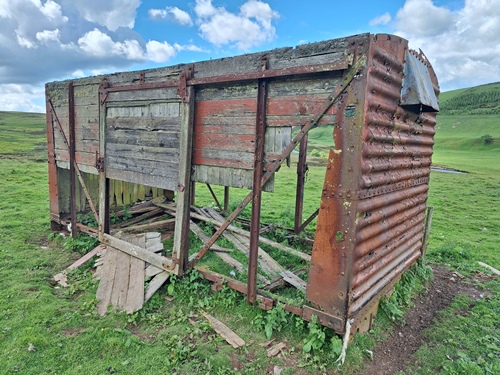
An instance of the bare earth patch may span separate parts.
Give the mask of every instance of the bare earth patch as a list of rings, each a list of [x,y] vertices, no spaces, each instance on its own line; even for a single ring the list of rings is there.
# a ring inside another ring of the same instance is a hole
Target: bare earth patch
[[[373,361],[369,361],[360,373],[364,375],[389,375],[402,371],[412,364],[414,360],[413,355],[426,340],[422,333],[426,329],[432,326],[438,312],[449,307],[456,296],[460,294],[469,295],[475,299],[485,292],[469,284],[470,279],[466,279],[461,275],[441,267],[433,267],[434,277],[427,290],[422,296],[414,301],[414,306],[404,316],[405,321],[403,325],[396,325],[392,333],[383,341],[379,343],[373,352]]]

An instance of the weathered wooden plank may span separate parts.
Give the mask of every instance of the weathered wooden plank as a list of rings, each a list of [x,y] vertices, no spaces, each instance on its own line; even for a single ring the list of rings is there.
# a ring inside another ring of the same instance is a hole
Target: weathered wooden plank
[[[179,159],[179,151],[175,148],[153,147],[138,145],[122,144],[118,144],[110,142],[106,144],[106,152],[115,157],[121,157],[127,159],[131,158],[161,162],[170,162],[172,161],[177,162]]]
[[[234,168],[230,168],[217,166],[201,165],[195,165],[192,179],[197,182],[208,183],[212,185],[229,186],[239,188],[245,188],[249,189],[252,187],[253,175],[253,171]],[[274,189],[274,178],[273,176],[264,187],[264,191],[272,192]]]
[[[112,130],[108,130],[107,138],[108,142],[116,144],[124,144],[141,146],[152,147],[157,147],[169,149],[179,149],[179,133],[171,131],[154,131],[126,130]]]
[[[89,153],[77,152],[75,156],[76,162],[76,163],[80,165],[95,166],[95,152],[93,153]],[[64,161],[69,163],[69,151],[65,150],[56,149],[56,161]]]
[[[168,176],[162,176],[155,174],[151,174],[144,168],[139,168],[135,166],[125,165],[121,165],[117,166],[124,169],[113,168],[109,167],[106,171],[106,177],[113,179],[121,179],[121,180],[147,186],[143,188],[140,187],[140,191],[139,198],[143,200],[147,196],[147,187],[155,187],[168,190],[174,190],[177,188],[177,184],[175,180],[176,175],[172,174]],[[165,172],[155,169],[155,173]]]
[[[285,269],[262,249],[258,247],[258,262],[263,272],[270,275],[274,277],[278,276],[280,273],[285,271]],[[223,234],[225,238],[232,242],[235,246],[247,256],[249,256],[249,248],[250,246],[249,239],[240,235],[232,233],[224,232]],[[218,212],[210,208],[207,208],[206,211],[210,217],[218,221],[223,221],[224,219]]]
[[[126,303],[127,295],[129,287],[130,271],[130,263],[131,257],[129,254],[119,251],[116,260],[116,268],[110,302],[114,306],[124,308]]]
[[[251,117],[245,118],[227,117],[220,118],[216,117],[199,118],[198,116],[195,120],[195,125],[194,132],[196,135],[201,134],[230,134],[251,135],[255,135],[255,118]]]
[[[170,271],[169,267],[171,266],[172,262],[169,258],[164,257],[151,252],[146,249],[139,247],[117,238],[107,234],[103,234],[103,242],[120,250],[128,254],[143,260],[160,268],[166,271]]]
[[[134,224],[141,222],[147,219],[158,215],[163,212],[163,210],[159,208],[146,207],[148,211],[137,217],[132,219],[127,220],[116,225],[117,228],[121,228],[133,225]],[[131,211],[134,212],[138,212],[136,211]]]
[[[284,271],[279,274],[283,277],[284,281],[285,281],[291,285],[304,292],[306,291],[307,283],[292,272],[290,271]]]
[[[197,149],[195,148],[193,152],[193,163],[198,164],[246,169],[253,169],[253,153],[247,152],[217,150]]]
[[[174,227],[175,223],[175,219],[166,219],[168,220],[163,220],[155,221],[151,223],[132,226],[125,227],[124,226],[123,231],[132,232],[143,232],[147,231],[164,229],[166,228],[171,229]]]
[[[145,291],[144,302],[147,302],[162,285],[167,281],[170,276],[169,272],[164,271],[154,276],[154,277],[149,283]]]
[[[278,243],[261,236],[260,235],[259,242],[292,254],[307,261],[311,261],[311,255],[301,252],[297,250]],[[201,220],[213,223],[217,226],[222,226],[222,221],[218,219],[208,218],[206,216],[192,213],[192,217]],[[226,228],[230,231],[241,235],[250,238],[250,233],[243,229],[230,225]]]
[[[139,158],[132,159],[132,158],[125,159],[118,156],[110,155],[106,160],[108,164],[108,175],[111,176],[111,170],[118,170],[126,172],[130,172],[136,174],[145,174],[162,177],[169,179],[176,178],[178,171],[178,162],[174,161],[167,163],[162,163],[158,161],[147,160]],[[123,180],[136,183],[138,182],[134,180]],[[162,186],[150,185],[162,188]]]
[[[145,278],[149,278],[154,276],[162,272],[164,272],[164,270],[152,265],[148,265],[145,270]]]
[[[124,308],[127,313],[132,313],[141,309],[144,303],[145,297],[144,287],[145,273],[145,265],[144,261],[134,257],[130,257],[130,261],[129,284],[126,298],[126,302]]]
[[[252,98],[256,101],[257,93],[257,85],[253,82],[251,83],[232,83],[228,85],[220,86],[205,86],[200,88],[196,90],[196,102],[204,101],[217,100],[245,99]]]
[[[180,118],[178,117],[157,118],[147,117],[136,118],[132,117],[125,117],[121,118],[108,118],[107,120],[108,130],[133,130],[156,131],[162,130],[165,131],[179,131],[180,122]]]
[[[206,318],[217,333],[218,333],[235,349],[245,345],[245,341],[242,339],[224,324],[215,318],[210,315],[206,313],[201,314]]]
[[[196,116],[199,117],[254,117],[256,114],[257,106],[257,102],[255,97],[251,98],[219,100],[197,101],[196,104]]]
[[[280,155],[286,147],[290,144],[292,137],[292,131],[291,127],[287,127],[275,128],[267,127],[265,135],[265,144],[264,148],[265,154],[274,155]]]
[[[106,255],[104,261],[100,282],[97,290],[96,297],[98,301],[97,306],[98,313],[102,316],[106,313],[109,303],[110,303],[116,269],[116,262],[119,251],[109,246],[108,246],[106,250]]]
[[[232,250],[219,247],[218,245],[213,245],[211,248],[218,257],[227,264],[234,268],[241,273],[245,271],[243,264],[232,257],[225,252],[232,252]],[[204,244],[208,242],[209,238],[203,231],[202,229],[198,227],[195,223],[191,221],[190,224],[190,230],[197,235]]]
[[[174,100],[178,99],[177,90],[176,86],[171,88],[166,88],[130,91],[112,92],[108,94],[107,103],[118,102],[122,102],[130,100],[135,100],[133,101],[142,100],[148,101],[153,100],[161,100],[170,99]]]
[[[145,267],[145,262],[142,260],[134,257],[130,257],[130,265],[129,280],[126,301],[123,307],[128,314],[139,310],[143,307],[145,291],[144,293]],[[133,244],[140,247],[145,247],[146,243],[145,235],[141,235],[139,236],[127,236],[123,239],[128,241]]]
[[[193,86],[186,89],[186,96],[187,100],[181,104],[181,124],[180,139],[179,158],[178,183],[176,202],[176,210],[174,234],[173,255],[177,258],[178,262],[174,271],[176,275],[182,275],[186,269],[189,253],[189,234],[191,191],[191,171],[192,161],[194,108],[195,94]]]
[[[194,138],[194,146],[196,149],[213,150],[218,150],[223,149],[224,151],[245,152],[253,152],[255,143],[255,135],[226,134],[201,134],[197,133]]]

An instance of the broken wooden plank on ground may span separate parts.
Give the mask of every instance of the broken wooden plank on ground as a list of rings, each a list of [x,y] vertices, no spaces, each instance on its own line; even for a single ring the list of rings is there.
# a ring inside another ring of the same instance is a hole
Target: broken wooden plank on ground
[[[174,227],[175,223],[175,218],[172,219],[160,220],[147,224],[143,224],[122,228],[123,231],[132,232],[144,232],[162,229],[171,229]]]
[[[262,288],[262,289],[270,291],[274,291],[278,289],[286,286],[287,284],[283,277],[284,276],[279,275],[281,276],[273,280],[267,285]],[[293,272],[296,276],[300,276],[308,272],[305,268],[301,269]]]
[[[267,349],[267,355],[269,358],[278,355],[282,350],[286,348],[287,344],[285,342],[281,342]]]
[[[208,320],[210,324],[218,334],[222,337],[235,349],[245,345],[245,341],[241,338],[224,324],[215,318],[210,315],[206,313],[201,314]]]
[[[273,259],[269,254],[259,247],[258,250],[258,262],[261,267],[262,271],[272,276],[273,277],[277,277],[282,272],[286,271],[286,269]],[[248,256],[249,254],[249,239],[238,234],[223,233],[225,234],[222,234],[232,242]],[[219,221],[223,218],[218,212],[211,208],[207,208],[206,212],[215,220]],[[198,211],[201,213],[202,210]]]
[[[145,297],[144,298],[145,263],[144,261],[135,257],[128,255],[130,264],[129,269],[129,277],[126,296],[126,300],[117,306],[125,308],[123,309],[128,313],[132,313],[141,309],[144,303]],[[146,235],[139,236],[128,236],[123,239],[137,246],[146,247]]]
[[[273,241],[264,237],[260,236],[259,238],[259,242],[283,251],[294,255],[308,262],[312,261],[311,260],[311,255],[304,253],[300,251]],[[225,220],[222,216],[222,220],[216,220],[212,218],[202,214],[198,213],[191,213],[191,217],[203,221],[212,223],[218,227],[222,226],[222,225]],[[250,232],[232,225],[230,225],[226,229],[230,231],[244,236],[250,238]]]
[[[284,271],[280,273],[282,274],[281,275],[286,282],[300,290],[304,292],[306,291],[307,283],[291,271]]]
[[[497,269],[483,262],[479,261],[478,260],[478,264],[488,269],[494,273],[494,274],[499,275],[500,275],[500,271]]]
[[[144,213],[141,215],[122,222],[114,226],[117,228],[125,228],[144,221],[145,220],[161,214],[165,211],[161,208],[157,207],[151,207],[153,208],[149,208],[149,211]]]
[[[107,247],[105,262],[102,267],[101,277],[99,285],[97,290],[96,297],[98,301],[97,306],[98,313],[102,316],[106,313],[108,306],[110,302],[116,268],[116,259],[120,251],[110,246]]]
[[[54,280],[64,287],[67,287],[67,271],[78,267],[82,265],[88,261],[100,252],[104,250],[106,246],[99,245],[73,263],[60,273],[54,276]]]
[[[164,271],[160,273],[154,276],[154,277],[149,283],[145,291],[144,296],[144,302],[147,302],[154,294],[168,279],[171,273]]]

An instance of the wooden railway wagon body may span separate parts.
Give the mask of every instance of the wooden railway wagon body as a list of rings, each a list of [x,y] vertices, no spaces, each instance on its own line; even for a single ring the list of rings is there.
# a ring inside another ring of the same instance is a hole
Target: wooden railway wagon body
[[[244,283],[205,270],[201,271],[206,278],[219,284],[224,278],[229,286],[247,294],[249,301],[269,309],[277,302],[259,292],[256,278],[262,191],[273,191],[274,173],[294,149],[299,149],[295,233],[300,232],[311,220],[302,221],[302,212],[308,131],[313,127],[333,124],[333,132],[317,216],[317,227],[308,271],[305,306],[284,306],[308,321],[315,314],[321,323],[343,334],[347,323],[362,331],[370,327],[379,300],[422,253],[425,214],[439,89],[433,69],[423,54],[409,50],[407,41],[396,36],[363,34],[350,37],[228,58],[133,72],[127,72],[46,84],[51,219],[54,227],[71,221],[73,232],[84,227],[77,219],[77,212],[91,209],[99,222],[98,235],[103,242],[143,258],[143,248],[128,245],[109,234],[110,206],[114,203],[129,203],[166,192],[175,192],[176,209],[173,256],[160,256],[154,263],[171,273],[182,274],[187,268],[193,268],[245,206],[251,204],[248,280]],[[188,256],[191,194],[193,182],[249,189],[248,195],[218,228],[211,239],[193,256]]]

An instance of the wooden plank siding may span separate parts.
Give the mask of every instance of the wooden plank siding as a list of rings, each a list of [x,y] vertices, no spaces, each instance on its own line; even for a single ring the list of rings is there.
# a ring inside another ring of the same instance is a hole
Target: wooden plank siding
[[[97,174],[96,159],[100,150],[105,152],[105,172],[111,183],[110,200],[112,205],[142,199],[153,191],[151,187],[177,191],[180,119],[179,114],[180,99],[176,91],[180,74],[191,65],[182,64],[140,71],[124,72],[73,80],[75,109],[76,161],[83,172]],[[222,82],[198,85],[195,89],[192,181],[242,188],[252,188],[257,96],[257,80]],[[321,107],[340,82],[341,72],[334,72],[271,78],[268,82],[265,145],[265,163],[267,164],[283,151],[291,140],[292,128],[302,125],[311,118],[317,108]],[[341,39],[264,52],[193,63],[193,80],[260,72],[262,65],[262,56],[267,55],[269,69],[305,67],[317,64],[332,64],[345,61],[350,38]],[[47,83],[47,92],[64,132],[68,134],[68,81]],[[58,130],[54,127],[55,158],[58,170],[69,168],[69,153]],[[105,96],[105,133],[101,134],[107,144],[100,145],[100,117],[99,88],[104,79],[112,88]],[[332,124],[335,118],[334,107],[321,120],[319,125]],[[273,191],[274,177],[264,187],[264,191]],[[58,183],[64,186],[66,173],[62,173]],[[171,87],[152,87],[167,82]],[[129,88],[112,91],[119,86]],[[59,200],[67,202],[63,195]],[[67,210],[64,202],[62,212]],[[91,182],[90,190],[95,189]]]
[[[158,98],[154,99],[154,95],[166,94],[164,91],[152,90],[148,95],[141,95],[141,98],[149,98],[143,102],[138,102],[134,92],[119,92],[109,96],[113,99],[108,104],[106,116],[106,175],[110,178],[172,190],[176,190],[178,174],[179,160],[180,106],[179,101],[165,101],[165,99],[175,100],[175,98]],[[133,103],[113,101],[118,99],[125,100],[129,98]]]

